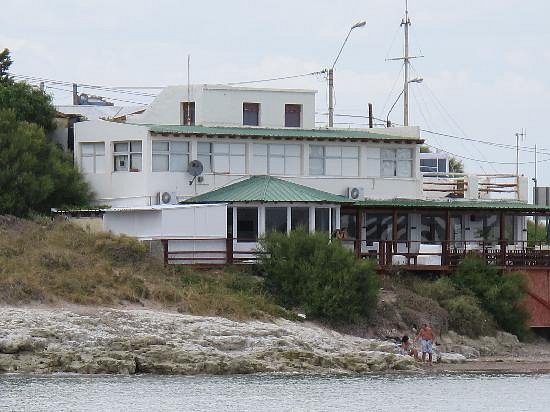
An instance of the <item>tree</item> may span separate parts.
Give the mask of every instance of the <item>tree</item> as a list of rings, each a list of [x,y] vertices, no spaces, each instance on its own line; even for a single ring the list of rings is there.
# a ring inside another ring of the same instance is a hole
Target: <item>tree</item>
[[[464,165],[462,161],[450,155],[449,160],[449,172],[452,173],[464,173]]]
[[[1,53],[0,51],[0,83],[5,83],[11,81],[11,77],[8,74],[9,67],[11,66],[12,62],[9,51],[6,47]]]
[[[378,294],[378,281],[374,262],[357,259],[353,252],[347,249],[337,240],[330,242],[326,233],[309,233],[304,230],[296,230],[289,234],[272,232],[260,241],[259,268],[266,276],[266,286],[277,298],[280,303],[288,307],[299,307],[309,316],[330,321],[351,321],[359,317],[368,316],[376,306]]]
[[[51,131],[55,128],[53,120],[55,114],[55,110],[51,103],[51,97],[42,91],[31,86],[23,82],[14,82],[7,72],[12,62],[8,49],[4,49],[0,54],[0,109],[12,108],[15,112],[17,120],[25,121],[37,124],[42,127],[47,132]]]
[[[11,214],[24,217],[33,212],[46,213],[53,207],[61,207],[85,205],[91,201],[92,195],[88,185],[78,170],[74,168],[72,159],[64,153],[52,142],[46,139],[44,131],[40,126],[17,119],[16,111],[12,109],[0,109],[0,177],[0,214]]]

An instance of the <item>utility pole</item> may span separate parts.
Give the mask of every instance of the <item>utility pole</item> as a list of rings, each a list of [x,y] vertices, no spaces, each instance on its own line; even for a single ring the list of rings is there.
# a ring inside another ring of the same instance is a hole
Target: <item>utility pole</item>
[[[329,127],[331,128],[333,127],[334,113],[333,92],[334,94],[333,72],[333,68],[329,68],[331,69],[328,69],[328,77],[329,97],[328,95],[329,101],[328,113],[329,117]]]
[[[408,108],[409,86],[409,66],[410,62],[409,49],[409,28],[411,24],[408,15],[408,1],[406,1],[406,7],[404,20],[403,18],[400,26],[404,26],[404,58],[403,56],[404,64],[404,87],[403,100],[404,118],[403,122],[404,126],[408,126]]]
[[[79,105],[78,90],[78,85],[75,83],[73,83],[73,105]]]

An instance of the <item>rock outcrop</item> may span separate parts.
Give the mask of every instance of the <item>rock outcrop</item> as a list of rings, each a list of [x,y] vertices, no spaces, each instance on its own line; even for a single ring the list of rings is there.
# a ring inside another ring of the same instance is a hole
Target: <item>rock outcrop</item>
[[[398,354],[394,344],[345,335],[313,325],[280,320],[271,323],[255,321],[247,322],[235,322],[221,317],[202,317],[146,310],[112,310],[90,309],[69,310],[10,308],[0,308],[0,372],[44,373],[59,372],[126,374],[143,373],[170,374],[236,374],[266,372],[339,373],[365,372],[416,368],[412,358]]]

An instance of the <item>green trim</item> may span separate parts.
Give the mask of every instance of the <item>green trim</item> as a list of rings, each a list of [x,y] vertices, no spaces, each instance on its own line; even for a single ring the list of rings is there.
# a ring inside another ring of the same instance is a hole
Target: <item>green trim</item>
[[[367,199],[367,200],[355,202],[355,205],[367,208],[395,208],[418,209],[454,209],[483,210],[504,210],[524,212],[550,212],[550,207],[534,205],[516,201],[494,200],[477,200],[457,200],[455,199],[446,201],[436,200],[408,199],[397,199],[381,200]]]
[[[380,133],[371,132],[367,130],[349,129],[320,129],[282,128],[243,127],[219,127],[172,125],[148,125],[150,132],[154,134],[175,134],[194,135],[229,136],[265,138],[323,139],[330,139],[355,141],[355,140],[400,142],[422,144],[424,140],[418,137],[413,137],[393,136]]]
[[[326,192],[270,176],[260,175],[262,176],[252,176],[247,179],[229,185],[194,197],[185,201],[185,203],[214,203],[237,202],[301,202],[324,203],[333,203],[337,204],[353,202],[345,197]]]

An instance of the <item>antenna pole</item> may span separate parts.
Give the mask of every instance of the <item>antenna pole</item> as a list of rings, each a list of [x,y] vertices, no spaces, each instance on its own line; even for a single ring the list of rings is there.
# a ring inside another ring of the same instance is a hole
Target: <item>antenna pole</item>
[[[187,63],[187,115],[186,124],[189,125],[191,124],[191,118],[190,111],[191,107],[190,98],[190,54],[188,54]]]
[[[408,127],[409,121],[408,111],[409,95],[409,66],[410,62],[409,49],[409,26],[411,25],[410,20],[408,16],[408,0],[406,0],[406,7],[404,20],[403,18],[400,26],[404,26],[404,87],[403,98],[404,120],[403,125]]]

